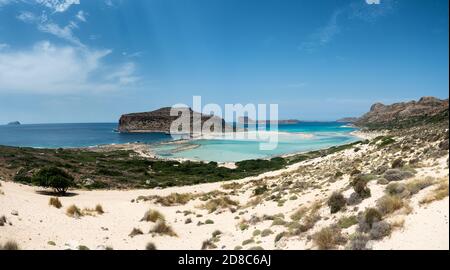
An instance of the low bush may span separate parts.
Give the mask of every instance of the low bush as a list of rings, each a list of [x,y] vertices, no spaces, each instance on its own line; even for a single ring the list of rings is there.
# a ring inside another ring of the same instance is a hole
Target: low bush
[[[74,178],[66,172],[56,167],[47,167],[49,168],[44,168],[38,171],[32,178],[33,184],[46,188],[50,188],[54,189],[57,193],[65,194],[69,188],[75,186]]]
[[[340,218],[337,224],[340,228],[345,229],[350,227],[356,224],[358,224],[358,220],[356,216],[352,215],[354,216],[347,216]]]
[[[133,229],[129,235],[131,238],[132,238],[138,235],[143,235],[143,233],[141,229],[137,228],[133,228]]]
[[[376,240],[378,240],[390,235],[391,231],[391,225],[388,223],[384,221],[380,221],[372,224],[372,228],[370,230],[369,234],[371,239]]]
[[[333,249],[338,245],[341,238],[340,230],[334,228],[328,227],[326,227],[315,233],[312,237],[312,238],[314,242],[320,250],[326,250]]]
[[[367,244],[370,239],[366,234],[358,233],[356,233],[350,237],[350,239],[347,249],[352,250],[367,250]]]
[[[383,177],[387,180],[391,182],[392,181],[399,181],[413,177],[414,175],[412,172],[404,170],[396,169],[389,169],[384,173]]]
[[[334,192],[331,196],[328,201],[328,205],[330,208],[331,214],[333,214],[339,212],[346,204],[346,200],[342,194],[337,192]]]

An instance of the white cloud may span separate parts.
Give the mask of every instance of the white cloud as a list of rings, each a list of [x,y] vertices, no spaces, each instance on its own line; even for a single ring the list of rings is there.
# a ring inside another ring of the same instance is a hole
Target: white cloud
[[[36,43],[31,49],[23,51],[0,51],[0,92],[17,93],[64,94],[66,93],[107,91],[118,90],[124,87],[130,87],[140,79],[135,74],[135,66],[133,62],[126,63],[118,67],[110,66],[105,65],[102,60],[112,52],[109,50],[94,50],[69,46],[56,46],[47,41]]]
[[[332,15],[327,24],[323,27],[319,29],[314,33],[305,41],[298,47],[302,50],[305,50],[311,52],[318,48],[327,44],[340,32],[340,27],[338,23],[338,17],[344,12],[341,10],[336,10]]]
[[[318,29],[304,41],[300,44],[299,49],[309,52],[312,52],[319,48],[324,46],[331,42],[341,31],[341,24],[349,20],[360,20],[373,23],[379,18],[388,14],[394,9],[394,0],[367,0],[365,1],[355,1],[345,6],[334,11],[326,25]]]
[[[78,24],[71,20],[66,26],[62,27],[55,23],[50,21],[44,12],[40,17],[30,12],[26,11],[21,13],[16,17],[20,20],[27,23],[36,24],[39,31],[53,35],[69,42],[80,47],[85,47],[85,45],[74,35],[73,30],[78,28]]]
[[[36,2],[47,7],[48,8],[52,9],[55,12],[64,12],[69,9],[72,5],[78,5],[80,4],[80,0],[36,0]]]
[[[76,19],[77,17],[80,21],[84,22],[88,21],[86,19],[86,14],[85,12],[81,10],[81,11],[78,12],[76,16]]]

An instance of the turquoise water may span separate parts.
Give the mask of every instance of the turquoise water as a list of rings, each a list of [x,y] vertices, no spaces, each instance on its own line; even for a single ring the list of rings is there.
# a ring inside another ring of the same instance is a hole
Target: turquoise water
[[[116,123],[87,123],[82,124],[45,124],[9,126],[5,125],[0,125],[0,145],[24,147],[47,148],[64,148],[85,147],[112,144],[120,144],[134,142],[153,143],[172,140],[169,135],[159,133],[137,134],[122,134],[113,131],[118,128]]]
[[[199,160],[222,162],[233,162],[251,159],[268,158],[279,155],[316,150],[353,142],[357,140],[357,138],[349,134],[356,129],[348,127],[341,123],[332,122],[326,123],[313,122],[311,123],[303,123],[292,125],[279,125],[278,142],[276,149],[266,151],[260,149],[261,140],[252,140],[206,139],[187,142],[183,144],[178,143],[174,144],[161,144],[153,145],[152,148],[159,156],[167,158],[183,158]],[[185,146],[189,150],[182,150]]]
[[[112,144],[120,144],[134,142],[147,143],[160,157],[175,158],[185,158],[197,160],[224,162],[238,161],[250,159],[267,158],[278,155],[321,149],[336,145],[344,144],[356,141],[355,137],[349,134],[355,128],[350,128],[341,123],[331,122],[327,123],[319,122],[311,122],[292,125],[279,125],[278,144],[274,150],[266,151],[260,149],[261,140],[240,139],[242,140],[217,139],[199,140],[181,143],[174,143],[170,135],[159,133],[122,134],[113,131],[118,127],[116,123],[68,124],[50,124],[7,126],[0,126],[0,145],[42,148],[62,148],[85,147]]]

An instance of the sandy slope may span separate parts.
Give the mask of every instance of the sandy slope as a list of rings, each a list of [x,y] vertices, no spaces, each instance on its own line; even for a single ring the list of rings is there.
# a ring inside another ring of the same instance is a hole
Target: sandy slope
[[[254,223],[248,222],[256,217],[283,213],[286,219],[301,206],[310,207],[313,203],[324,201],[336,190],[342,190],[346,198],[352,192],[348,188],[349,174],[336,181],[329,182],[323,173],[327,173],[328,168],[339,166],[338,161],[364,157],[371,146],[364,144],[358,152],[351,149],[335,154],[296,164],[286,169],[233,182],[244,184],[229,196],[234,200],[239,201],[242,207],[235,212],[227,210],[211,213],[198,207],[205,203],[196,198],[185,205],[164,207],[149,201],[131,202],[139,196],[157,195],[164,196],[174,192],[195,194],[201,192],[219,191],[230,192],[222,188],[222,183],[214,183],[183,187],[175,187],[162,190],[100,191],[73,191],[76,196],[60,198],[64,208],[57,209],[48,205],[49,197],[38,193],[39,189],[10,182],[1,182],[0,207],[0,216],[5,215],[9,224],[0,227],[0,243],[14,239],[22,249],[58,249],[77,248],[80,244],[94,249],[110,246],[116,249],[144,249],[148,242],[154,242],[158,249],[200,249],[203,242],[211,237],[212,232],[219,230],[223,233],[216,245],[218,249],[231,249],[241,245],[244,240],[253,238],[256,242],[245,246],[245,249],[256,246],[266,249],[312,249],[316,248],[310,237],[313,233],[336,222],[341,216],[352,215],[368,207],[373,207],[378,199],[383,196],[385,187],[373,181],[368,184],[372,192],[372,197],[363,201],[357,208],[352,207],[331,216],[326,203],[317,211],[322,217],[310,231],[299,236],[284,238],[274,245],[275,234],[286,231],[285,226],[272,226],[271,220],[260,220]],[[393,232],[390,237],[370,243],[373,249],[449,249],[449,228],[448,222],[449,208],[448,198],[423,206],[419,205],[418,201],[435,187],[429,187],[411,199],[412,213],[405,216],[404,227]],[[178,237],[152,235],[148,233],[153,224],[149,222],[139,222],[148,209],[156,209],[163,213],[168,224],[172,226]],[[284,194],[285,201],[264,200],[254,206],[244,207],[253,198],[252,193],[256,185],[264,182],[270,187],[275,187],[272,194]],[[447,156],[418,169],[417,178],[428,176],[448,178]],[[66,208],[74,203],[81,208],[94,208],[98,203],[103,206],[105,214],[96,216],[84,216],[78,219],[65,215]],[[287,189],[280,192],[274,190],[288,180],[311,184],[300,192],[289,194],[292,190]],[[259,236],[253,237],[254,230],[270,229],[273,233],[264,237]],[[133,237],[128,236],[133,228],[140,228],[145,234]],[[249,226],[245,231],[238,228],[241,221],[246,221]],[[208,219],[212,220],[214,224],[197,226],[197,222],[204,222]],[[354,226],[343,231],[350,234],[356,230]],[[191,211],[195,213],[184,216],[183,211]],[[186,218],[191,218],[193,223],[185,224]],[[51,245],[48,241],[52,241],[57,245]]]

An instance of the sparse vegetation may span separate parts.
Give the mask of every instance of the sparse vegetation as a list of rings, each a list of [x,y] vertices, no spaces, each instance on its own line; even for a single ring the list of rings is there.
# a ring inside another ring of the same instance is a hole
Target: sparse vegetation
[[[339,212],[346,204],[346,200],[342,194],[337,192],[334,192],[331,196],[328,201],[328,205],[332,214]]]
[[[154,243],[150,242],[148,243],[147,244],[145,248],[147,250],[157,250],[156,245]]]
[[[324,250],[333,249],[342,241],[342,237],[339,229],[334,228],[330,227],[326,227],[315,233],[312,238],[313,238],[315,244],[317,245],[318,249]]]
[[[210,200],[201,206],[201,208],[208,210],[209,213],[212,213],[218,210],[225,209],[229,209],[233,207],[237,207],[239,204],[238,202],[231,199],[227,196],[222,196],[222,197]]]
[[[171,226],[167,225],[165,221],[163,220],[158,220],[156,224],[154,226],[150,231],[150,233],[154,233],[162,235],[166,235],[174,237],[177,237],[177,235],[174,231]]]
[[[72,205],[68,207],[66,211],[66,214],[70,217],[78,218],[83,216],[83,214],[81,210],[76,205]]]
[[[392,181],[399,181],[413,177],[415,175],[410,171],[403,170],[397,169],[389,169],[384,173],[383,177],[387,180],[391,182]]]
[[[2,245],[0,245],[0,250],[4,250],[8,251],[9,249],[9,251],[18,250],[20,249],[18,244],[14,241],[10,241],[12,240],[6,242]]]
[[[164,215],[159,212],[160,211],[150,209],[146,212],[141,220],[141,221],[150,222],[165,221],[165,219]]]
[[[419,202],[422,204],[428,204],[432,202],[441,200],[449,196],[449,186],[448,179],[444,179],[440,181],[437,187],[433,190],[424,198]]]
[[[143,233],[141,229],[137,228],[133,228],[133,229],[129,235],[131,238],[132,238],[138,235],[143,235]]]
[[[402,199],[397,196],[387,195],[386,195],[382,197],[377,201],[377,207],[382,214],[385,215],[390,214],[402,208],[405,204],[405,203]]]
[[[54,197],[53,197],[49,199],[49,205],[54,207],[58,209],[62,208],[62,204],[59,199],[60,198]]]
[[[345,229],[350,227],[356,224],[358,224],[358,221],[356,216],[352,215],[353,216],[347,216],[340,218],[337,224],[340,228]]]

